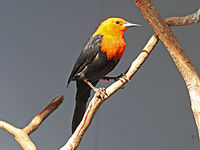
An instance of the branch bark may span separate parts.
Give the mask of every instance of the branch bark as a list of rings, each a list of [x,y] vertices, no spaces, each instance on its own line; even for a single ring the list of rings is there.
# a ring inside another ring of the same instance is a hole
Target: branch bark
[[[23,129],[21,129],[17,128],[10,124],[6,122],[0,120],[0,128],[4,129],[5,130],[14,136],[17,142],[19,143],[23,150],[34,150],[38,149],[36,147],[29,137],[29,133],[30,134],[35,131],[44,120],[56,109],[61,105],[64,100],[64,96],[58,96],[49,103],[39,114],[35,116],[29,124]]]
[[[90,102],[85,114],[81,122],[77,128],[74,133],[69,139],[67,142],[60,150],[72,150],[76,149],[79,145],[81,141],[83,136],[91,123],[96,112],[103,102],[104,102],[125,84],[129,81],[122,78],[115,82],[106,89],[107,96],[103,99],[102,100],[98,99],[96,93]],[[127,70],[125,74],[126,78],[130,80],[132,77],[138,70],[145,61],[157,43],[159,39],[157,35],[155,33],[150,39],[139,55],[132,63],[128,70]],[[165,19],[166,23],[169,25],[173,26],[188,25],[196,23],[198,23],[200,18],[200,8],[198,11],[193,14],[182,17],[170,17]],[[195,19],[190,16],[196,16]]]
[[[135,0],[135,3],[140,10],[144,17],[149,23],[155,32],[162,41],[166,47],[169,53],[174,61],[184,80],[188,89],[191,101],[191,105],[193,113],[195,119],[199,134],[199,139],[200,137],[200,79],[195,69],[187,56],[183,50],[183,49],[173,33],[170,28],[161,17],[156,9],[150,0]],[[180,18],[180,23],[175,16],[175,18],[168,19],[168,23],[169,22],[173,23],[177,21],[178,26],[182,24],[186,25],[192,23],[199,22],[200,14],[200,10],[197,11],[197,12],[184,18]],[[169,20],[174,20],[173,19],[176,21],[171,21]]]

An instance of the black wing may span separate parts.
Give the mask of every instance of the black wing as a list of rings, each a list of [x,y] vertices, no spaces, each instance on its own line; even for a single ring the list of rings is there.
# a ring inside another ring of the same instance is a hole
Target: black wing
[[[74,66],[70,76],[67,83],[67,87],[69,85],[70,81],[74,80],[75,76],[84,69],[86,65],[90,64],[94,58],[97,54],[100,48],[100,44],[102,41],[102,36],[100,35],[95,35],[97,36],[93,36],[89,39],[84,48],[81,52]]]

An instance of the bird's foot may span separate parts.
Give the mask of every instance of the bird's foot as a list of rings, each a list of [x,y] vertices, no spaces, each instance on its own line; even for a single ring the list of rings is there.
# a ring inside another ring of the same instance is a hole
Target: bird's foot
[[[90,89],[94,89],[92,90],[97,93],[97,97],[101,99],[103,99],[107,96],[108,96],[106,92],[106,89],[104,88],[97,88],[92,85],[89,81],[85,82],[92,88]]]
[[[120,78],[119,79],[122,83],[127,82],[129,82],[130,81],[126,75],[127,74],[122,73]],[[122,86],[121,89],[124,89],[125,87],[126,86]],[[125,80],[125,81],[124,82],[124,80]]]
[[[120,81],[120,78],[123,83],[122,79],[123,80],[124,78],[125,81],[130,82],[129,78],[125,75],[127,74],[122,73],[119,78]]]
[[[108,96],[106,92],[106,89],[104,88],[94,88],[96,89],[92,89],[97,93],[97,97],[101,99],[101,100],[105,98],[107,96]]]

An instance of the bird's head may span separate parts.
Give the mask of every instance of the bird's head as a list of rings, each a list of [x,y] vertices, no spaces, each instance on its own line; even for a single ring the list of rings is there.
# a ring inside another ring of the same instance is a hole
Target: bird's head
[[[100,25],[97,30],[94,34],[95,35],[99,34],[103,35],[108,34],[122,34],[126,31],[125,30],[131,27],[137,27],[141,26],[138,24],[134,24],[124,20],[125,19],[119,18],[109,18],[105,20],[100,24]]]

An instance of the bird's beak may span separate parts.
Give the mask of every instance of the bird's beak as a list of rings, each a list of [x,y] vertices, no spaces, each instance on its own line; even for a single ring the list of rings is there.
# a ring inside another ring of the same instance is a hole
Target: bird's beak
[[[129,23],[131,22],[127,22],[121,26],[125,27],[124,28],[134,27],[138,27],[142,25],[137,24]]]

